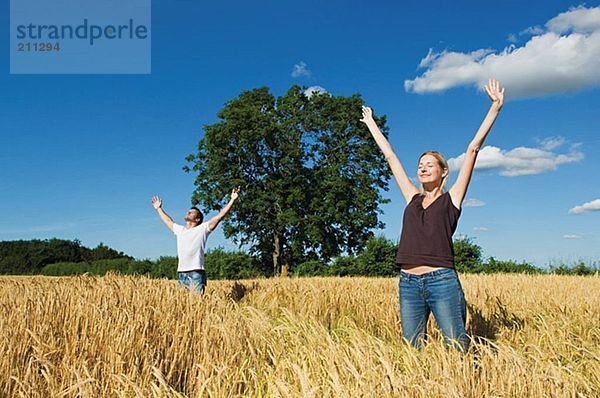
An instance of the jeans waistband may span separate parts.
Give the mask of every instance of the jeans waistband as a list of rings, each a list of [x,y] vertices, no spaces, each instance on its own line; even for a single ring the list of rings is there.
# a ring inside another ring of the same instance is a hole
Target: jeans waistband
[[[178,274],[182,274],[197,273],[205,273],[205,270],[201,269],[197,269],[199,270],[182,271],[178,271]]]
[[[430,279],[434,279],[446,276],[450,273],[456,274],[455,269],[451,268],[445,268],[426,273],[421,275],[417,275],[409,273],[401,269],[401,276],[407,278],[417,280]]]

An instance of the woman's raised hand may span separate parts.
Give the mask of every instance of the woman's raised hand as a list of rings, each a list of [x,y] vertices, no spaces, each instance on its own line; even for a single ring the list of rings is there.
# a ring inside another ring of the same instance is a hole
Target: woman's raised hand
[[[505,89],[501,87],[499,81],[494,79],[490,79],[484,87],[485,90],[493,104],[497,105],[498,107],[502,107],[504,102],[504,95]]]
[[[366,124],[371,123],[369,122],[374,122],[372,110],[370,107],[366,106],[362,106],[362,115],[363,117],[359,120],[362,122]]]

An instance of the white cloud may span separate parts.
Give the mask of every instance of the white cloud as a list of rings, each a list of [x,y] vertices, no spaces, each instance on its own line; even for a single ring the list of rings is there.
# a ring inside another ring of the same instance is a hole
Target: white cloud
[[[294,65],[291,74],[292,77],[296,78],[304,76],[306,77],[310,77],[312,73],[307,67],[306,63],[301,61],[300,63]]]
[[[522,46],[518,47],[512,44],[499,52],[488,49],[481,49],[465,53],[449,51],[435,52],[431,49],[419,64],[419,68],[426,68],[424,73],[412,80],[405,80],[405,88],[407,92],[422,93],[437,92],[464,85],[474,85],[482,88],[489,78],[497,78],[505,88],[511,98],[543,96],[600,86],[600,7],[591,8],[579,7],[560,14],[546,23],[545,28],[535,27],[528,28],[520,33],[534,35]],[[508,40],[517,38],[513,34]]]
[[[473,230],[477,232],[487,232],[490,230],[486,227],[474,227]]]
[[[312,97],[313,94],[327,94],[328,92],[326,89],[320,86],[310,86],[312,87],[308,87],[304,92],[304,93],[308,98]]]
[[[570,149],[567,153],[555,153],[547,148],[555,149],[563,144],[565,140],[560,137],[542,141],[541,147],[537,148],[523,147],[519,147],[507,150],[492,146],[486,146],[480,150],[476,163],[475,168],[479,170],[492,169],[498,169],[500,175],[507,176],[513,176],[534,175],[556,170],[559,165],[581,161],[584,157],[583,153],[579,150],[579,145],[572,145]],[[451,171],[459,170],[465,155],[464,153],[459,156],[448,160],[449,167]]]
[[[508,35],[507,40],[512,43],[517,43],[518,41],[518,39],[516,35],[511,33],[511,34]]]
[[[544,29],[542,27],[538,26],[532,26],[534,27],[529,27],[525,29],[520,32],[519,33],[520,36],[527,35],[539,35],[544,33]]]
[[[570,209],[568,213],[571,214],[581,214],[594,211],[600,211],[600,199],[596,199],[578,206],[576,206]]]
[[[564,234],[563,237],[565,239],[581,239],[582,237],[582,236],[575,234]]]
[[[549,151],[553,150],[561,146],[565,143],[565,139],[562,137],[550,137],[540,141],[540,148],[544,150]]]
[[[581,7],[572,8],[568,11],[560,14],[546,23],[548,30],[558,33],[565,33],[569,31],[583,33],[589,33],[600,30],[600,7],[590,8]]]
[[[482,201],[477,199],[471,198],[468,199],[463,202],[463,206],[468,207],[480,207],[485,206],[485,202]]]
[[[529,36],[540,35],[544,33],[544,29],[537,25],[535,26],[529,27],[521,31],[517,34],[511,33],[507,36],[507,40],[512,43],[515,44],[519,42],[520,41],[519,37],[522,36]]]

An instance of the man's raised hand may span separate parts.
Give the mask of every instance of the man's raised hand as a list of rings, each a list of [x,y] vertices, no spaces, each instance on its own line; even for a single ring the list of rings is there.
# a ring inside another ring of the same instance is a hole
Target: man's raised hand
[[[157,196],[153,196],[151,200],[153,207],[157,210],[162,207],[162,200]]]
[[[238,188],[234,188],[231,193],[231,200],[235,200],[239,197],[240,187],[236,187]]]

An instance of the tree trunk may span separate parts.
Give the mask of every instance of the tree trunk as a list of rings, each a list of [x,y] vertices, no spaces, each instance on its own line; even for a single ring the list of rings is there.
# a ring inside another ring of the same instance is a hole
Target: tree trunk
[[[279,274],[280,263],[281,249],[281,241],[280,237],[276,232],[274,235],[274,250],[272,255],[273,259],[274,271],[274,276],[278,276]]]
[[[285,277],[287,276],[288,266],[286,261],[286,257],[284,251],[284,238],[276,232],[274,235],[274,249],[273,254],[274,276],[280,276]]]

